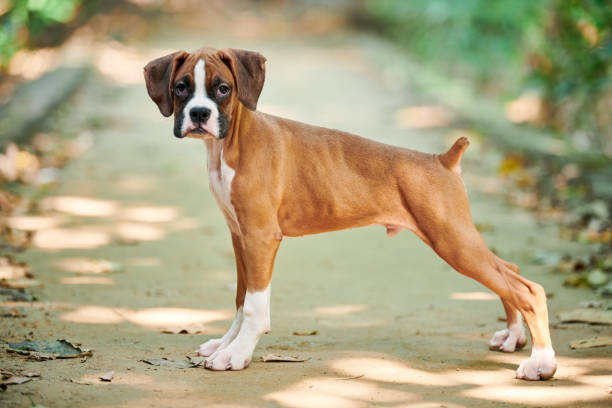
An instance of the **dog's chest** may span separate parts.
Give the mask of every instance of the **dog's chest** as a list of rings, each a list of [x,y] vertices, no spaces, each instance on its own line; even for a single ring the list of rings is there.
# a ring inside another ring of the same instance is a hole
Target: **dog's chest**
[[[214,152],[209,152],[208,163],[209,183],[211,191],[224,215],[232,232],[238,233],[240,229],[234,207],[231,202],[231,190],[232,184],[235,174],[235,170],[230,167],[223,159],[222,148],[216,156]]]

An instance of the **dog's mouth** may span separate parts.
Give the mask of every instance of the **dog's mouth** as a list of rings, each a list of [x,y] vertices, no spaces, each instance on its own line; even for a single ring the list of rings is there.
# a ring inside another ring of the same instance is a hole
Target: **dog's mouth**
[[[206,129],[201,125],[199,125],[187,131],[182,137],[200,138],[200,139],[205,137],[206,136],[212,136],[212,134]]]

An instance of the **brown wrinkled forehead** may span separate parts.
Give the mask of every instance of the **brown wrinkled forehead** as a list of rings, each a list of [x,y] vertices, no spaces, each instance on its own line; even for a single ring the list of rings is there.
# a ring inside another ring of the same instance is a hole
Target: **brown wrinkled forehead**
[[[233,81],[233,77],[229,68],[220,58],[219,50],[209,47],[204,47],[188,54],[187,58],[176,72],[175,79],[180,79],[186,76],[193,79],[194,68],[199,60],[203,59],[205,63],[206,83],[209,83],[211,79],[218,77],[226,81]]]

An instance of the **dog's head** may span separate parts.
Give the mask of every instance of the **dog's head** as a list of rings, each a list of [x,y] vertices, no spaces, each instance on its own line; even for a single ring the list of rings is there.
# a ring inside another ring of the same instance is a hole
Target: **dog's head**
[[[239,103],[254,111],[263,86],[265,75],[265,57],[258,53],[244,50],[203,48],[191,53],[179,51],[151,61],[143,68],[148,94],[158,106],[162,114],[167,117],[174,113],[174,136],[181,138],[187,136],[198,138],[210,136],[220,139],[226,137],[232,117]]]

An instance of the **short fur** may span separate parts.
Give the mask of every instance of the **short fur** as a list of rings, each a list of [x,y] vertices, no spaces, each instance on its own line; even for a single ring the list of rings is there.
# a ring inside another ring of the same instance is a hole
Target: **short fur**
[[[210,176],[216,184],[229,179],[230,203],[223,204],[235,213],[235,217],[223,209],[231,231],[237,267],[236,308],[241,311],[247,294],[268,293],[276,253],[283,236],[296,236],[370,225],[383,225],[391,237],[403,229],[411,230],[457,271],[480,282],[501,297],[513,336],[503,331],[491,344],[504,344],[504,352],[524,346],[524,339],[517,327],[522,328],[518,312],[524,316],[536,348],[550,351],[539,353],[521,364],[516,376],[528,379],[544,379],[552,377],[556,368],[549,332],[545,291],[541,286],[520,276],[517,266],[501,259],[490,251],[472,221],[467,194],[461,177],[460,160],[469,143],[466,138],[459,138],[447,153],[436,155],[387,145],[341,131],[309,125],[254,111],[265,77],[264,57],[257,53],[238,50],[204,48],[189,54],[178,52],[149,63],[145,69],[148,92],[164,115],[173,110],[179,112],[184,103],[163,90],[172,90],[177,81],[193,81],[192,73],[197,60],[204,59],[206,68],[206,87],[209,97],[216,101],[220,113],[227,121],[226,133],[210,135],[196,130],[180,136],[203,138],[208,150]],[[199,353],[212,356],[207,366],[214,369],[240,369],[248,365],[253,350],[237,352],[235,344],[254,346],[258,337],[248,344],[241,329],[222,357],[217,349],[229,341],[212,340],[202,345]],[[254,316],[264,316],[261,310],[251,313],[245,309],[239,324],[263,328]],[[231,96],[217,98],[222,83],[232,88]],[[233,172],[229,178],[223,178],[224,165]],[[499,336],[511,339],[512,345],[500,341]]]

